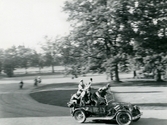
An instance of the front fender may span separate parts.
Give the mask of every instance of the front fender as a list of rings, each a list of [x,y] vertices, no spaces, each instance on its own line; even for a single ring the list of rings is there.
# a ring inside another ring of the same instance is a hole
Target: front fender
[[[86,115],[86,111],[84,109],[78,108],[79,109],[75,109],[72,113],[72,116],[74,116],[75,112],[78,111],[83,111]]]
[[[131,116],[132,118],[132,113],[130,111],[122,109],[119,110],[115,113],[114,118],[116,117],[118,113],[123,112],[129,113]]]

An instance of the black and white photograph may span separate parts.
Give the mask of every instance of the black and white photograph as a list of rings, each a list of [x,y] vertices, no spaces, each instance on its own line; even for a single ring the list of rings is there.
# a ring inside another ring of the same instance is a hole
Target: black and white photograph
[[[0,0],[0,125],[167,125],[167,0]]]

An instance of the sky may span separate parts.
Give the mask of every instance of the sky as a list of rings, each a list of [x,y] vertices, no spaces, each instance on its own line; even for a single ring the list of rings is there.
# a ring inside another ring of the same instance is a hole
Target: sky
[[[66,0],[0,0],[0,48],[6,49],[12,47],[10,46],[16,45],[14,46],[23,45],[36,49],[39,46],[39,42],[40,43],[44,41],[44,37],[47,36],[50,38],[54,38],[58,35],[63,35],[68,34],[70,28],[70,24],[66,21],[67,17],[67,13],[66,15],[62,10],[63,2]]]

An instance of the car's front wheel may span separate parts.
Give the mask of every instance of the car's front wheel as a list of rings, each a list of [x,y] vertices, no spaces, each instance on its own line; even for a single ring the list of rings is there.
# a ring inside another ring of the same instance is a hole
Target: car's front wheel
[[[125,112],[119,112],[116,116],[116,120],[119,125],[129,125],[131,122],[132,118],[130,114],[131,113]]]
[[[84,123],[86,120],[86,116],[84,112],[85,111],[79,110],[74,113],[74,118],[80,123]]]

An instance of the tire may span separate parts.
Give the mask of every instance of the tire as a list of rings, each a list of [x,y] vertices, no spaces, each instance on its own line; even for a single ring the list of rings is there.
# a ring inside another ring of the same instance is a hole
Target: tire
[[[80,123],[84,123],[86,120],[86,116],[84,112],[85,111],[79,110],[75,112],[74,115],[75,120],[76,120]]]
[[[137,114],[141,114],[140,113],[139,109],[137,109],[133,111],[132,114],[133,117],[139,115]],[[133,121],[133,122],[137,122],[140,118],[140,117],[134,120]]]
[[[116,116],[116,120],[119,125],[129,125],[131,122],[132,118],[130,114],[131,113],[125,112],[119,112]]]

